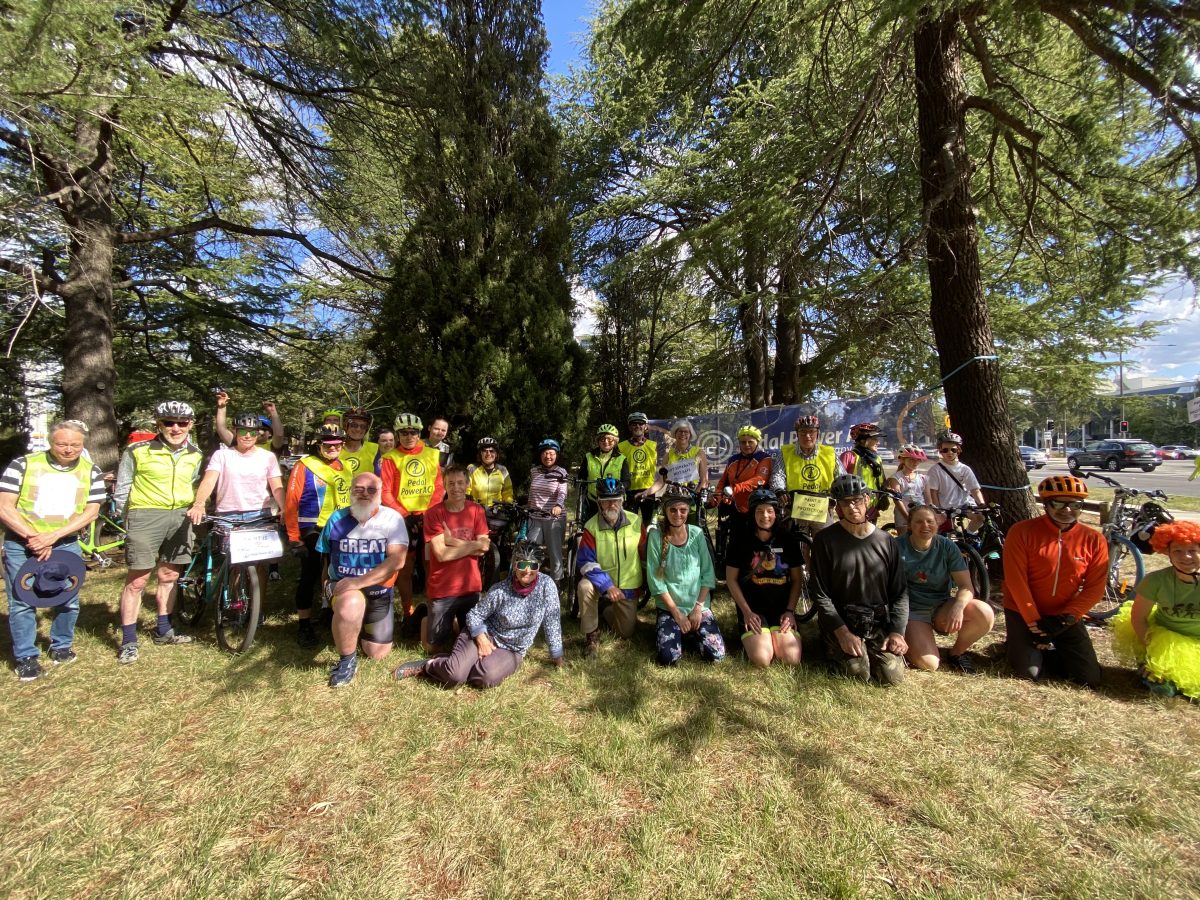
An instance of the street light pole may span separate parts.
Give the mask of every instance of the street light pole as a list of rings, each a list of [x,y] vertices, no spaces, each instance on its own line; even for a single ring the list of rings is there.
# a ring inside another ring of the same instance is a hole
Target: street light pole
[[[1120,409],[1120,422],[1123,423],[1126,421],[1123,395],[1124,395],[1123,358],[1123,347],[1119,349],[1119,387]],[[1126,434],[1122,428],[1121,435]]]

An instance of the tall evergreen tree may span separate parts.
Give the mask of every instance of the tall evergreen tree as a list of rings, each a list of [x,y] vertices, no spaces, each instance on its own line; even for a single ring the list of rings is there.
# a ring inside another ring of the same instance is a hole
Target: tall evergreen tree
[[[395,275],[378,320],[376,349],[384,388],[394,407],[447,416],[467,444],[486,433],[497,437],[515,460],[526,460],[542,434],[563,434],[579,416],[582,354],[572,336],[572,302],[566,271],[569,236],[565,207],[559,196],[559,140],[541,84],[547,45],[538,3],[512,3],[501,0],[450,0],[432,5],[422,27],[425,41],[413,78],[416,134],[407,135],[409,163],[400,174],[399,192],[413,204],[411,223],[395,255]]]

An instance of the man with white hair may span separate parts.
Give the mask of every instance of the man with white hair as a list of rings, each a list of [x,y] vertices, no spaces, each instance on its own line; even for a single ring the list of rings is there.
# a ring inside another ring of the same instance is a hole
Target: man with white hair
[[[585,523],[578,554],[579,570],[581,577],[578,588],[581,627],[586,639],[584,655],[591,658],[598,654],[600,639],[599,621],[601,600],[608,601],[604,613],[607,622],[619,635],[627,639],[633,636],[637,620],[637,600],[643,588],[643,561],[645,557],[645,535],[638,515],[623,508],[624,484],[615,477],[601,478],[597,486],[599,512]]]
[[[373,659],[384,658],[391,651],[394,623],[393,584],[407,554],[409,539],[402,515],[382,504],[382,480],[371,472],[360,472],[353,480],[351,486],[351,505],[332,514],[318,538],[316,550],[329,555],[328,584],[334,616],[332,626],[334,644],[341,658],[331,671],[329,684],[332,689],[347,686],[353,679],[357,669],[357,647],[360,642],[365,655]]]

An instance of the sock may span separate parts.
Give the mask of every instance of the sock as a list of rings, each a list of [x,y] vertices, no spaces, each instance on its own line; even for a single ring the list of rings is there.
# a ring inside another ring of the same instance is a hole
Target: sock
[[[122,626],[122,644],[137,644],[136,623]]]
[[[157,619],[157,632],[159,636],[163,636],[171,631],[171,625],[169,615],[158,614]]]
[[[298,630],[302,632],[311,631],[313,627],[311,618],[303,618],[298,620]]]

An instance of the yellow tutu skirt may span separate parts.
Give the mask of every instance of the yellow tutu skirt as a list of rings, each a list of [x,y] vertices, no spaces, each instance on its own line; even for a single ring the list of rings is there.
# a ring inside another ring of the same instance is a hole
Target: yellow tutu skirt
[[[1125,662],[1142,664],[1147,677],[1154,681],[1173,683],[1178,691],[1192,698],[1200,699],[1200,638],[1190,637],[1154,624],[1153,612],[1147,630],[1147,645],[1141,646],[1131,624],[1132,604],[1126,603],[1112,620],[1114,652]]]

